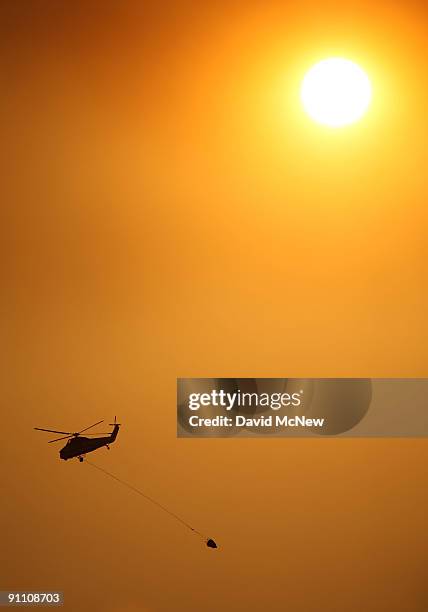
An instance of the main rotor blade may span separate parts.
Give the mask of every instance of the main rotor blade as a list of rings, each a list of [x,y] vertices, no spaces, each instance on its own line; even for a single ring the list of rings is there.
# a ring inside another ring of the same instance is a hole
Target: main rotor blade
[[[72,432],[68,432],[53,430],[38,428],[36,427],[33,429],[37,430],[49,432],[53,433],[66,434],[72,434]]]
[[[81,430],[78,432],[79,434],[103,422],[103,420],[100,421],[86,428]]]
[[[50,443],[59,441],[65,439],[73,437],[74,434],[70,434],[72,435],[68,435],[57,439],[51,440],[48,442]]]
[[[86,434],[85,438],[87,436],[94,436],[107,435],[111,435],[111,432],[97,432],[99,433]]]

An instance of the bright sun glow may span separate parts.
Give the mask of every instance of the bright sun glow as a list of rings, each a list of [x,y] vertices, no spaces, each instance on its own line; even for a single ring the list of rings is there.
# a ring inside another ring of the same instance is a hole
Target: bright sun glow
[[[367,75],[361,68],[350,60],[339,58],[330,58],[321,61],[312,67],[305,76],[301,88],[301,97],[305,110],[314,121],[335,128],[341,127],[356,122],[364,115],[370,103],[372,95],[371,84]]]

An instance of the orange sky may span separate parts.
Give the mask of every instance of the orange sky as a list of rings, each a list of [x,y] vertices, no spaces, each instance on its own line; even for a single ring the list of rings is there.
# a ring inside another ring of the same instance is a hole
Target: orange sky
[[[426,444],[424,440],[176,440],[175,377],[428,376],[426,262],[428,258],[426,161],[428,72],[427,13],[421,3],[266,2],[159,3],[82,3],[28,2],[1,6],[1,35],[3,142],[2,250],[3,434],[0,449],[2,476],[1,588],[54,588],[65,591],[67,611],[135,612],[246,610],[412,611],[426,610]],[[334,132],[311,123],[299,106],[299,84],[307,67],[327,55],[343,55],[363,65],[373,82],[374,97],[370,113],[355,126]],[[84,464],[59,462],[57,451],[34,426],[73,430],[117,414],[124,427],[110,453],[103,448],[93,460],[151,494],[223,544],[220,551],[208,550],[178,525]]]

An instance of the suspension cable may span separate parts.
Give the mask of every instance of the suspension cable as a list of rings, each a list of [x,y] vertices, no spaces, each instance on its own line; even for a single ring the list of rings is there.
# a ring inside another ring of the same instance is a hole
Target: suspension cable
[[[190,530],[201,537],[206,542],[209,547],[216,547],[214,540],[208,538],[185,521],[179,516],[145,493],[136,487],[125,481],[119,478],[105,469],[86,459],[85,462],[128,488],[152,503],[174,518]]]

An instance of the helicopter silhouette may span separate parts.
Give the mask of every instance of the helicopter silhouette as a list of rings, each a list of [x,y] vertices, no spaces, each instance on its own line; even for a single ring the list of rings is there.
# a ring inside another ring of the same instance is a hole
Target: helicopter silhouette
[[[60,458],[66,460],[77,457],[80,462],[83,462],[85,455],[105,446],[109,449],[109,445],[115,441],[119,431],[120,425],[116,421],[116,415],[113,423],[108,424],[113,427],[113,431],[106,437],[96,437],[92,439],[89,437],[81,436],[82,433],[103,422],[102,420],[77,432],[67,432],[34,427],[35,430],[44,431],[53,433],[66,434],[63,437],[48,441],[51,443],[70,438],[66,444],[59,452]],[[105,431],[95,434],[87,434],[87,436],[97,436],[104,435]]]

